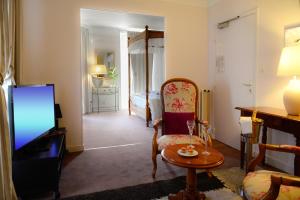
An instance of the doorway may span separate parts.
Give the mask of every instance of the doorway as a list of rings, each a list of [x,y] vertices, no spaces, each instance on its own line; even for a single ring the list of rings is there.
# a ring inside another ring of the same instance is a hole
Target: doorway
[[[138,124],[144,124],[144,120],[134,116],[129,116],[128,109],[129,80],[128,79],[128,37],[137,35],[141,33],[145,30],[147,24],[151,30],[164,31],[164,17],[117,12],[102,11],[87,9],[81,9],[81,48],[82,94],[83,103],[82,106],[83,128],[83,138],[85,150],[94,150],[114,148],[121,148],[133,145],[137,145],[149,143],[148,136],[144,137],[138,132],[150,132],[147,128]],[[136,130],[132,130],[133,127],[141,127]]]
[[[240,129],[238,124],[240,113],[234,108],[238,106],[246,107],[247,106],[255,106],[255,85],[256,63],[256,36],[257,16],[256,11],[252,11],[240,16],[235,20],[231,21],[228,26],[216,28],[216,63],[214,77],[214,118],[216,139],[228,145],[237,149],[240,149]]]

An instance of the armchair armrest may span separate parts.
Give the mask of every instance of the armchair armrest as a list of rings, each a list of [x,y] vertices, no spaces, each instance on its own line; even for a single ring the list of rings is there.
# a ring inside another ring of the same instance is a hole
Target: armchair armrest
[[[161,125],[163,120],[161,119],[157,119],[156,121],[155,119],[153,126],[154,130],[158,132],[159,125],[160,127]]]
[[[280,189],[280,187],[281,185],[292,186],[300,187],[300,180],[299,178],[287,177],[283,177],[275,175],[271,175],[271,183],[270,187],[268,191],[263,197],[262,199],[265,200],[275,200],[278,196]]]
[[[300,148],[299,146],[287,145],[279,145],[265,144],[261,144],[264,145],[267,150],[270,150],[282,152],[293,153],[296,155],[300,155]]]
[[[157,119],[159,120],[155,120],[153,127],[154,129],[154,133],[152,141],[152,145],[156,150],[158,145],[157,142],[158,130],[160,125],[161,125],[163,120],[161,119]]]
[[[276,151],[281,152],[293,153],[296,155],[300,155],[300,147],[296,146],[288,145],[281,145],[263,144],[259,144],[259,153],[257,157],[250,162],[249,167],[248,165],[247,173],[250,171],[254,171],[256,165],[260,163],[264,159],[266,150]],[[271,175],[271,183],[270,187],[268,191],[262,198],[264,200],[275,200],[277,197],[279,193],[280,187],[282,185],[293,186],[300,187],[300,178],[288,177],[283,177],[276,175]]]
[[[288,145],[281,145],[263,144],[259,144],[259,153],[257,157],[251,161],[248,167],[247,172],[247,173],[250,171],[254,171],[257,164],[258,164],[264,160],[266,150],[269,150],[281,152],[293,153],[296,155],[300,155],[300,147],[296,146]]]

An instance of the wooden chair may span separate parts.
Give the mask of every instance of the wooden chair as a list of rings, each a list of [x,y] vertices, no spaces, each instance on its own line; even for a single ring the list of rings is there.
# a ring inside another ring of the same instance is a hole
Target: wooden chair
[[[266,150],[269,150],[281,152],[293,153],[296,155],[300,155],[300,147],[296,146],[286,145],[259,144],[259,155],[255,159],[250,162],[247,170],[247,174],[243,181],[243,198],[247,200],[258,199],[268,200],[283,199],[300,199],[300,177],[294,176],[279,172],[273,171],[262,170],[254,171],[256,165],[264,160]]]
[[[190,143],[190,139],[188,130],[187,125],[187,120],[195,119],[195,128],[194,133],[192,137],[192,144],[203,144],[203,140],[199,136],[199,124],[207,125],[207,122],[200,122],[198,119],[198,98],[199,94],[198,89],[195,83],[190,80],[182,78],[175,78],[166,81],[161,87],[162,115],[162,120],[157,120],[154,124],[154,132],[152,144],[152,158],[153,166],[152,177],[155,178],[157,167],[157,162],[156,160],[157,154],[160,154],[161,150],[168,145],[173,144],[186,144]],[[159,125],[162,129],[162,136],[158,138]],[[209,137],[209,145],[211,145],[211,140]]]

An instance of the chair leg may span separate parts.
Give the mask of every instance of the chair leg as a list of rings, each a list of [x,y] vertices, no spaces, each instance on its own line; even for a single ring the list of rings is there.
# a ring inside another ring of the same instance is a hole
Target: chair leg
[[[157,162],[156,158],[157,156],[156,152],[152,152],[152,159],[153,167],[152,174],[152,178],[155,178],[157,167]]]
[[[243,138],[241,138],[240,149],[240,168],[243,169],[244,169],[244,165],[245,155],[245,140],[244,142]],[[242,135],[241,137],[243,137]]]
[[[152,147],[152,159],[153,167],[152,174],[152,178],[155,178],[157,167],[157,161],[158,147],[155,141],[157,140],[154,140]]]

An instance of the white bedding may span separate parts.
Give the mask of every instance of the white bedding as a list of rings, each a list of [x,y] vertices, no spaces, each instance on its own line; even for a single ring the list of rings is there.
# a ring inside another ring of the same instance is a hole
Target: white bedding
[[[153,123],[156,119],[160,119],[161,117],[161,105],[160,94],[156,92],[150,92],[149,95],[149,105],[151,112],[151,116]],[[131,95],[131,100],[134,105],[141,108],[145,108],[146,106],[146,96],[143,94],[134,94],[136,95]]]
[[[149,96],[149,106],[151,111],[151,115],[152,121],[153,122],[156,120],[161,118],[161,112],[162,108],[160,107],[162,107],[161,103],[160,94],[158,93],[152,92]]]
[[[141,94],[134,94],[136,95],[131,95],[131,101],[133,104],[134,105],[141,108],[145,108],[146,106],[146,96]]]

